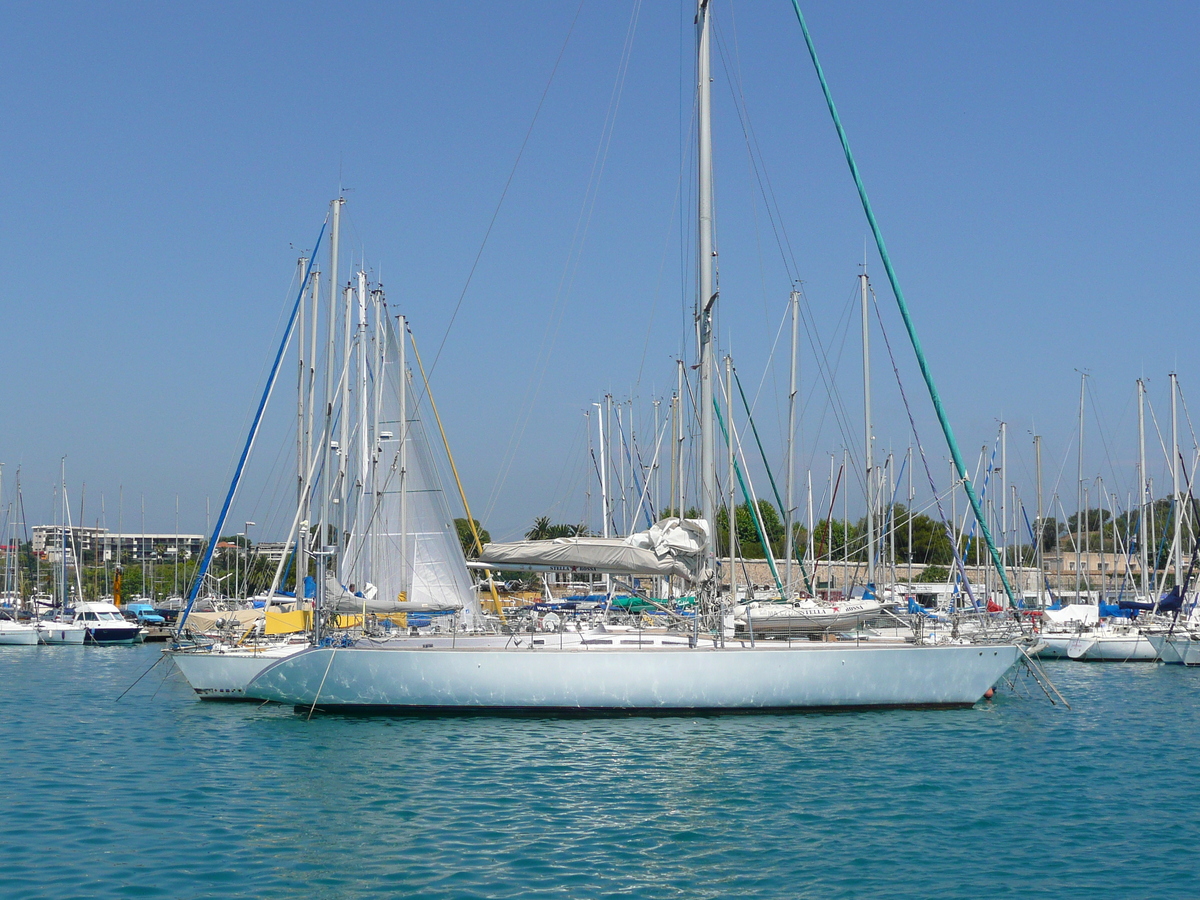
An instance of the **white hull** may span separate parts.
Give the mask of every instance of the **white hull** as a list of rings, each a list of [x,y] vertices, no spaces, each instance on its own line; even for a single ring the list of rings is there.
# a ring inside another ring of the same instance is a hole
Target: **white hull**
[[[39,640],[44,644],[83,645],[87,630],[82,626],[69,623],[47,621],[41,622],[36,626]]]
[[[38,633],[35,627],[9,621],[0,622],[0,645],[36,645],[38,641]]]
[[[1113,635],[1092,633],[1074,637],[1069,644],[1067,654],[1069,658],[1082,661],[1108,661],[1112,662],[1155,661],[1159,656],[1158,652],[1147,637],[1138,633]]]
[[[720,711],[868,707],[971,706],[1017,661],[1019,650],[1013,645],[926,647],[812,643],[799,646],[763,641],[755,649],[742,642],[725,648],[699,647],[536,649],[421,648],[414,643],[398,648],[312,648],[268,667],[246,688],[246,696],[302,706],[422,711],[528,711],[649,713],[691,710]]]
[[[1042,659],[1069,659],[1068,650],[1071,642],[1076,636],[1072,634],[1066,634],[1042,633],[1039,637],[1042,646],[1036,655]]]
[[[199,697],[203,699],[224,699],[233,700],[246,699],[245,689],[248,683],[260,672],[270,664],[304,649],[308,645],[297,643],[268,648],[260,651],[244,649],[209,650],[176,650],[166,651]]]
[[[1169,637],[1165,634],[1150,635],[1147,639],[1152,643],[1162,662],[1169,664],[1193,666],[1200,666],[1200,639],[1186,633],[1175,633]]]

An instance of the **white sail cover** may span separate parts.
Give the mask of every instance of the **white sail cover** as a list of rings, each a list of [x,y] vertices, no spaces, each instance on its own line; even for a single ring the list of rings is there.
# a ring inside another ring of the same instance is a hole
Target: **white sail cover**
[[[703,520],[670,517],[658,522],[648,530],[622,538],[581,537],[485,544],[480,561],[496,569],[519,569],[526,566],[544,569],[654,576],[677,576],[693,582],[701,579],[709,536],[708,524]]]
[[[428,442],[410,380],[400,372],[399,338],[390,319],[381,322],[385,335],[382,371],[371,375],[384,379],[378,395],[380,408],[372,439],[372,462],[356,508],[347,557],[339,569],[342,585],[372,584],[376,596],[364,599],[354,593],[369,594],[368,590],[338,591],[336,602],[327,591],[327,600],[334,608],[361,611],[365,600],[368,613],[462,610],[469,624],[482,618],[442,481]],[[407,391],[405,424],[400,421],[400,390]],[[403,455],[400,441],[407,442]]]

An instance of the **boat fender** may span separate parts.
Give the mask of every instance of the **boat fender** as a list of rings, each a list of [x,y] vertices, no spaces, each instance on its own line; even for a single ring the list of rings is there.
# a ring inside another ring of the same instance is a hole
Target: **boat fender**
[[[995,688],[988,688],[984,695],[984,699],[988,700],[990,701],[995,695]]]

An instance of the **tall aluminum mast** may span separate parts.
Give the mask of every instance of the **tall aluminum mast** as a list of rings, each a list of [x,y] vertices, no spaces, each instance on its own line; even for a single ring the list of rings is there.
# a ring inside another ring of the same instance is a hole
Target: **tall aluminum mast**
[[[786,563],[785,568],[785,600],[791,599],[793,593],[792,582],[792,570],[794,550],[793,524],[794,520],[794,450],[797,384],[797,350],[799,299],[799,291],[792,291],[790,296],[791,320],[791,347],[789,385],[789,409],[787,447],[787,472],[785,524],[786,529],[785,540]]]
[[[698,335],[700,397],[701,487],[702,515],[715,537],[716,473],[712,371],[713,365],[713,314],[717,296],[714,290],[713,267],[713,208],[712,183],[711,91],[709,0],[699,0],[696,21],[698,36],[698,227],[696,320]],[[714,543],[711,539],[707,553],[709,568],[713,569]]]
[[[1009,565],[1007,550],[1008,543],[1007,486],[1007,422],[1000,422],[1001,444],[1000,497],[1001,532],[999,543],[1003,564],[1006,569]]]
[[[610,535],[609,525],[608,474],[608,460],[606,454],[606,424],[612,424],[606,421],[609,415],[611,396],[606,394],[603,404],[597,403],[597,422],[599,431],[600,471],[602,528],[602,536],[607,539]],[[604,576],[604,587],[606,596],[611,595],[611,579],[607,572]]]
[[[1171,393],[1171,415],[1172,445],[1171,470],[1172,475],[1173,519],[1172,557],[1174,561],[1174,585],[1180,585],[1181,520],[1183,511],[1179,486],[1179,460],[1178,437],[1177,402],[1178,389],[1176,372],[1169,373]]]
[[[308,286],[305,281],[308,277],[308,258],[301,256],[298,261],[298,273],[301,297],[298,312],[298,326],[297,421],[297,503],[301,519],[307,518],[304,512],[307,490],[309,427],[309,403],[311,399],[306,390],[308,371],[312,361],[308,356],[307,335],[309,329],[316,330],[316,321],[308,322],[305,296]],[[298,541],[296,548],[296,583],[301,586],[297,596],[302,598],[303,580],[308,571],[304,545]],[[179,555],[176,547],[176,560]]]
[[[1038,608],[1043,610],[1046,604],[1044,594],[1045,577],[1043,552],[1044,536],[1043,492],[1042,477],[1041,450],[1041,440],[1040,435],[1034,435],[1037,501],[1035,550],[1038,574],[1037,586]]]
[[[735,436],[732,410],[732,389],[733,385],[731,356],[726,355],[725,361],[727,416],[727,442],[728,468],[727,475],[728,509],[729,589],[729,606],[737,605],[736,557],[737,551],[737,534],[735,480],[736,474]],[[752,630],[751,613],[747,610],[747,623]],[[751,596],[748,585],[748,603]]]
[[[864,400],[865,462],[864,470],[866,494],[867,558],[867,584],[874,587],[875,582],[875,541],[874,508],[875,502],[873,456],[873,436],[871,402],[870,358],[869,345],[869,288],[868,277],[865,271],[860,275]]]
[[[341,398],[339,412],[339,435],[337,455],[337,471],[336,492],[334,502],[338,504],[336,545],[339,551],[338,568],[343,577],[349,578],[349,574],[341,571],[345,561],[346,537],[350,524],[348,516],[348,475],[350,435],[351,387],[352,370],[350,364],[352,351],[353,313],[353,286],[348,280],[342,288],[343,337],[342,364],[346,374],[341,379]]]
[[[398,451],[398,489],[400,497],[400,529],[401,590],[407,600],[411,599],[412,569],[409,564],[407,500],[407,449],[410,433],[409,421],[416,416],[417,410],[408,410],[408,393],[409,379],[406,358],[407,321],[401,314],[397,319],[397,334],[399,379],[399,410],[398,437],[400,441]]]
[[[605,455],[605,443],[604,422],[607,409],[607,396],[605,402],[592,404],[596,409],[596,427],[600,428],[599,440],[600,452],[600,534],[608,537],[608,461]]]
[[[307,469],[306,450],[306,411],[307,399],[305,390],[308,362],[307,357],[307,330],[309,326],[305,300],[308,257],[300,256],[297,262],[301,299],[298,311],[297,340],[297,421],[296,440],[297,462],[297,505],[302,507],[304,500],[304,482]]]
[[[1144,602],[1149,596],[1148,565],[1149,567],[1146,518],[1147,514],[1146,487],[1145,439],[1144,418],[1144,401],[1145,387],[1142,379],[1137,379],[1138,407],[1139,456],[1138,469],[1139,493],[1138,499],[1139,513],[1139,531],[1138,535],[1139,551],[1139,561],[1141,573],[1141,591]]]
[[[1084,405],[1086,378],[1086,373],[1081,373],[1081,382],[1079,408],[1079,429],[1077,479],[1077,503],[1075,553],[1076,560],[1075,573],[1075,602],[1079,602],[1081,589],[1083,529],[1086,513],[1084,507],[1083,459],[1084,441]]]
[[[366,494],[366,485],[373,433],[369,412],[368,396],[370,387],[368,374],[367,355],[368,307],[370,300],[368,283],[365,271],[360,270],[357,274],[356,309],[357,316],[355,338],[358,371],[357,375],[358,411],[358,420],[355,427],[358,431],[359,467],[358,474],[360,497]]]
[[[682,462],[682,452],[684,437],[683,415],[684,407],[684,370],[685,364],[683,359],[677,359],[677,384],[675,396],[675,405],[676,427],[674,438],[675,470],[676,476],[672,501],[678,517],[683,518],[685,514],[684,507],[684,492]]]
[[[325,368],[325,404],[322,454],[323,460],[320,478],[322,487],[321,522],[318,549],[323,548],[329,543],[330,503],[333,488],[331,439],[333,431],[332,422],[335,389],[334,374],[336,367],[336,329],[338,261],[341,207],[344,202],[344,198],[339,197],[332,202],[332,220],[330,246],[330,266],[328,288],[328,307],[326,321],[327,334]],[[317,584],[322,584],[324,579],[323,572],[318,572]]]

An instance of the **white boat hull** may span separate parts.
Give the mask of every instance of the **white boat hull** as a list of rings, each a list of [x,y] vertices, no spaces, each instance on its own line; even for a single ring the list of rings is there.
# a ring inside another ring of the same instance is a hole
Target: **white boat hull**
[[[170,650],[166,651],[199,697],[203,699],[216,699],[235,700],[246,699],[245,688],[255,676],[270,664],[304,649],[307,644],[291,644],[259,651],[232,649],[222,651],[204,650]]]
[[[796,646],[763,641],[757,647],[618,649],[552,649],[388,648],[312,648],[266,667],[246,688],[246,697],[325,709],[387,709],[396,711],[485,712],[552,711],[571,713],[771,710],[809,708],[970,706],[981,699],[1017,660],[1020,650],[1013,645],[928,647],[903,646],[873,647],[837,643]]]
[[[1074,637],[1068,647],[1068,657],[1075,660],[1086,661],[1108,661],[1113,662],[1154,661],[1159,658],[1158,652],[1146,636],[1139,634],[1108,635],[1104,634],[1087,634]]]
[[[38,644],[38,633],[35,627],[13,622],[2,622],[0,626],[0,645],[18,645],[23,646],[34,645]]]
[[[1162,662],[1175,665],[1200,666],[1200,640],[1186,633],[1176,634],[1169,635],[1163,634],[1151,635],[1147,637],[1157,651]]]
[[[41,643],[51,645],[80,645],[84,643],[87,630],[82,626],[69,623],[53,622],[39,622],[37,626],[38,637]]]
[[[1069,659],[1068,649],[1075,635],[1067,634],[1042,633],[1039,637],[1041,644],[1037,656],[1042,659]]]

